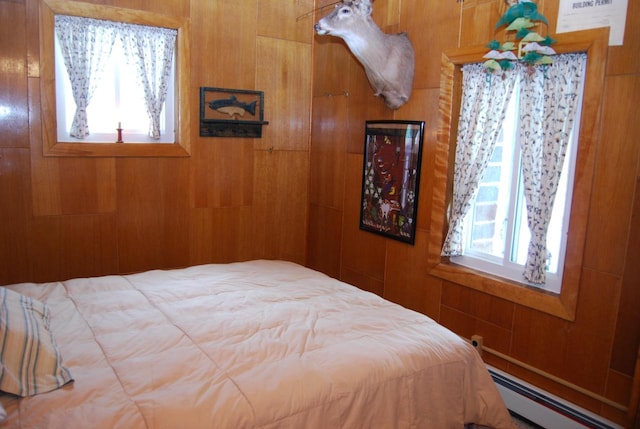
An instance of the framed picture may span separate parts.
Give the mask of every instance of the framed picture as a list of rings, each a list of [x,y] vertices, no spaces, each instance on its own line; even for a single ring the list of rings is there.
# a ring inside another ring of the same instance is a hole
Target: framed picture
[[[258,91],[204,87],[200,87],[200,136],[207,137],[261,137],[262,131],[262,126],[269,123],[263,120],[264,110],[264,92]]]
[[[361,204],[360,229],[378,234],[414,245],[415,236],[421,160],[424,125],[423,121],[403,121],[388,120],[384,121],[366,121]]]

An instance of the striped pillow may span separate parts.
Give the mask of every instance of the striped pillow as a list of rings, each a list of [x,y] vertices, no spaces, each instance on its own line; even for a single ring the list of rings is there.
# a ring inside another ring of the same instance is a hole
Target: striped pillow
[[[0,286],[0,390],[20,396],[29,396],[54,390],[72,380],[71,375],[67,368],[63,366],[60,355],[49,327],[49,310],[47,306],[38,300],[20,294]]]

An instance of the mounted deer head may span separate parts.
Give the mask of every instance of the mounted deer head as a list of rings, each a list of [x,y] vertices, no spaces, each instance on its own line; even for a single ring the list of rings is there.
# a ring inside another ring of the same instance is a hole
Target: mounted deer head
[[[343,0],[336,5],[334,11],[317,22],[313,27],[318,35],[330,35],[342,38],[346,43],[350,50],[364,67],[367,77],[377,96],[382,97],[388,108],[397,109],[408,101],[412,91],[415,63],[413,47],[406,33],[394,34],[384,34],[371,17],[372,7],[371,0]]]

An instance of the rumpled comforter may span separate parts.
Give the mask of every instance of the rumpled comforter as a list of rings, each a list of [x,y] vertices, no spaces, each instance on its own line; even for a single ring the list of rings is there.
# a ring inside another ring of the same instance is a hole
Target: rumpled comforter
[[[43,284],[24,283],[7,287],[45,302],[52,311],[51,325],[58,347],[75,381],[53,392],[20,399],[4,395],[0,399],[9,414],[2,428],[90,428],[94,429],[177,428],[296,428],[462,428],[467,422],[495,428],[512,428],[511,420],[497,389],[478,354],[467,342],[429,318],[307,268],[288,262],[262,260],[228,264],[214,264],[167,271],[156,270],[132,275],[98,277]]]

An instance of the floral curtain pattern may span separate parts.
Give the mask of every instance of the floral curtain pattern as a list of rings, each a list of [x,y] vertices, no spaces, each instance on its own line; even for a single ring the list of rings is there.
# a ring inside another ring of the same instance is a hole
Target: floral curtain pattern
[[[55,19],[55,30],[57,36],[71,84],[72,92],[76,105],[76,110],[70,131],[71,136],[82,139],[89,135],[89,130],[86,110],[93,94],[100,80],[102,73],[110,55],[116,36],[116,23],[112,22],[71,16],[57,15]]]
[[[160,118],[168,87],[168,80],[171,73],[177,30],[128,24],[122,24],[121,35],[126,56],[136,66],[138,80],[144,91],[144,97],[150,121],[149,128],[149,135],[155,139],[160,139]]]
[[[547,233],[552,213],[553,205],[560,178],[578,101],[580,88],[586,69],[586,53],[554,55],[553,66],[535,67],[521,66],[521,100],[519,112],[520,129],[519,133],[522,152],[522,168],[524,180],[524,192],[527,205],[527,221],[531,236],[525,268],[523,275],[527,281],[538,284],[544,284],[546,280],[547,250]]]
[[[449,215],[450,226],[442,250],[442,256],[461,256],[463,249],[463,219],[471,206],[471,202],[477,193],[481,179],[492,153],[506,115],[507,108],[517,76],[514,71],[504,72],[504,79],[489,76],[482,64],[465,64],[462,68],[463,75],[462,82],[463,95],[459,123],[455,157],[453,199]]]
[[[470,207],[488,160],[492,153],[504,118],[507,105],[516,81],[520,83],[519,104],[519,137],[522,155],[522,166],[527,213],[527,222],[531,237],[523,276],[529,283],[544,284],[546,280],[547,253],[546,240],[555,197],[576,113],[580,90],[586,69],[586,53],[554,55],[553,65],[535,66],[518,63],[512,70],[503,72],[502,76],[490,75],[481,64],[468,64],[463,66],[462,99],[455,158],[453,200],[450,210],[449,229],[442,251],[442,256],[459,256],[463,253],[462,222]]]
[[[94,91],[100,81],[102,73],[109,59],[116,38],[120,36],[128,62],[135,66],[139,83],[143,89],[147,112],[150,120],[149,135],[156,140],[160,138],[160,115],[166,98],[169,78],[173,61],[177,30],[63,15],[55,15],[55,29],[71,84],[74,100],[76,104],[76,111],[70,132],[71,136],[82,139],[89,135],[87,116],[87,109]]]

